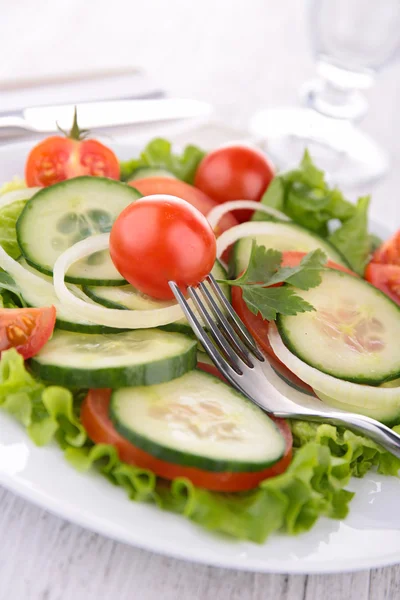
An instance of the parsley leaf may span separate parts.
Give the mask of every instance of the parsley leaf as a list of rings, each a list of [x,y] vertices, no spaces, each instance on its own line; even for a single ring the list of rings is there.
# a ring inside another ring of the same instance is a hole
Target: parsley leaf
[[[220,280],[220,283],[241,287],[244,301],[251,312],[261,315],[264,319],[271,320],[275,319],[278,313],[286,315],[294,315],[298,313],[314,310],[312,306],[297,294],[295,288],[307,290],[320,284],[321,280],[321,272],[327,259],[322,250],[318,249],[304,256],[299,265],[292,267],[282,267],[282,252],[260,246],[253,240],[248,267],[241,277],[235,280]],[[288,284],[280,287],[268,287],[284,283]]]

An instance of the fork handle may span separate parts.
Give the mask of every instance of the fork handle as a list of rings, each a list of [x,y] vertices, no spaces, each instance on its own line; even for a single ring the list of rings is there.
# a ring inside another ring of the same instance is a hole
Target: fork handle
[[[274,415],[285,418],[305,420],[316,422],[331,423],[356,431],[365,435],[384,448],[398,458],[400,458],[400,435],[395,432],[385,425],[369,417],[353,413],[343,413],[334,411],[330,411],[325,414],[321,412],[304,411],[299,413],[274,411]]]

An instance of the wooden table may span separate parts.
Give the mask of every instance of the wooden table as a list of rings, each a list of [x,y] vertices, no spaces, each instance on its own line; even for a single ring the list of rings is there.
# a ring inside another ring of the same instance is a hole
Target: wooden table
[[[142,65],[166,88],[173,93],[207,100],[215,104],[220,118],[231,125],[243,128],[254,111],[265,106],[287,105],[296,102],[298,87],[314,73],[305,27],[305,8],[302,1],[278,0],[204,0],[196,3],[185,0],[105,1],[56,0],[52,2],[20,0],[14,3],[1,3],[0,77],[19,75],[42,75],[49,72],[120,65]],[[0,599],[31,600],[107,599],[168,600],[205,600],[217,598],[221,600],[391,600],[400,597],[400,568],[395,567],[342,575],[292,576],[255,574],[231,571],[181,562],[120,544],[70,524],[0,489]],[[400,105],[399,66],[394,65],[378,77],[376,87],[369,93],[370,111],[363,126],[392,153],[392,169],[389,177],[374,190],[373,215],[394,227],[400,225],[399,191],[400,187]]]

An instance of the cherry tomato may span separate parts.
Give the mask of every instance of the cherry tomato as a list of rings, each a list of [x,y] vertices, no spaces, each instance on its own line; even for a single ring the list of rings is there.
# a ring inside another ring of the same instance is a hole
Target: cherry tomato
[[[365,276],[368,281],[383,292],[396,303],[400,306],[400,264],[381,264],[370,262],[366,269]]]
[[[380,246],[374,254],[371,262],[376,263],[389,264],[396,265],[400,266],[400,230]]]
[[[110,255],[117,269],[126,280],[143,293],[162,300],[175,298],[167,282],[174,280],[185,294],[188,285],[195,285],[202,281],[210,272],[214,264],[216,256],[216,243],[215,236],[206,218],[195,208],[183,200],[172,196],[156,195],[138,200],[127,207],[118,217],[113,226],[110,236]]]
[[[241,288],[232,286],[231,289],[233,307],[260,347],[266,354],[272,366],[284,377],[298,387],[302,388],[308,392],[313,392],[312,388],[302,381],[281,362],[275,354],[269,342],[268,334],[269,326],[269,322],[262,318],[261,314],[255,315],[249,310],[243,299]],[[305,252],[289,251],[283,253],[282,266],[287,267],[297,266],[305,255]],[[329,260],[326,266],[354,275],[354,273],[345,267]]]
[[[264,479],[275,476],[285,471],[290,463],[292,455],[292,435],[289,425],[282,419],[274,419],[286,441],[286,448],[285,453],[281,460],[271,467],[262,471],[250,473],[210,472],[196,468],[166,462],[136,447],[118,433],[109,417],[110,390],[97,390],[90,390],[82,405],[81,412],[81,420],[90,439],[96,443],[112,444],[117,450],[121,460],[129,464],[148,469],[164,479],[172,480],[178,477],[187,477],[194,485],[215,491],[228,492],[245,491],[256,487]]]
[[[0,352],[13,347],[26,359],[36,355],[49,339],[54,329],[56,318],[56,310],[54,306],[42,308],[4,309],[0,309]]]
[[[25,168],[25,177],[28,187],[40,186],[46,187],[71,178],[83,175],[89,175],[106,177],[118,180],[120,175],[119,161],[113,151],[95,139],[82,139],[82,133],[77,124],[76,110],[73,125],[69,134],[65,136],[51,136],[40,142],[29,153]]]
[[[195,178],[195,186],[219,203],[234,200],[249,200],[260,201],[262,196],[269,185],[274,176],[274,170],[272,165],[261,151],[242,145],[230,145],[218,149],[206,155],[198,167]],[[240,222],[249,220],[254,211],[248,210],[235,211],[235,215]]]
[[[184,182],[166,177],[154,177],[135,180],[128,184],[137,189],[144,196],[156,194],[163,194],[172,195],[187,201],[200,211],[205,216],[218,204],[201,191],[190,185]],[[216,234],[219,235],[228,229],[238,224],[238,221],[231,214],[227,214],[221,220],[217,227]]]

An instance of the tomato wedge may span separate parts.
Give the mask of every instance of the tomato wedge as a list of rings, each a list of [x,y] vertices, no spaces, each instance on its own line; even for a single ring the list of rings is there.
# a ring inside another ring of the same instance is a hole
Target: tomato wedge
[[[54,329],[56,318],[56,310],[54,306],[42,308],[4,309],[0,309],[0,352],[13,347],[26,359],[27,359],[37,354],[51,336]]]
[[[128,183],[145,196],[156,194],[166,194],[176,196],[188,202],[198,209],[203,215],[207,216],[211,209],[215,207],[218,203],[198,189],[191,185],[181,181],[166,177],[153,177],[135,180]],[[216,234],[219,235],[228,229],[238,224],[238,222],[231,214],[227,214],[221,220],[217,227]]]
[[[294,385],[304,389],[304,391],[313,393],[313,389],[300,379],[285,366],[278,358],[275,354],[269,342],[268,336],[269,322],[262,318],[262,316],[253,314],[248,308],[242,297],[242,291],[239,287],[231,286],[232,304],[237,313],[256,341],[261,348],[266,354],[271,364],[277,372]],[[282,266],[287,267],[293,267],[298,265],[306,253],[295,251],[283,252]],[[328,259],[327,266],[331,268],[346,272],[352,275],[356,275],[351,270]]]
[[[386,264],[390,264],[400,266],[400,229],[390,238],[379,247],[375,252],[372,258],[371,262],[376,263]]]
[[[382,264],[370,262],[366,269],[365,276],[368,281],[383,292],[396,303],[400,306],[400,265],[394,264]]]
[[[282,419],[274,419],[283,435],[286,442],[286,449],[284,457],[271,467],[262,471],[252,473],[210,472],[192,467],[187,467],[163,461],[134,446],[117,432],[109,417],[110,390],[90,390],[82,405],[81,412],[81,421],[86,430],[89,437],[95,443],[111,444],[117,449],[120,459],[126,463],[149,469],[157,475],[165,479],[172,480],[178,477],[186,477],[194,484],[200,487],[215,491],[226,492],[232,492],[249,490],[255,488],[262,480],[283,473],[290,463],[292,455],[292,435],[289,425]]]

